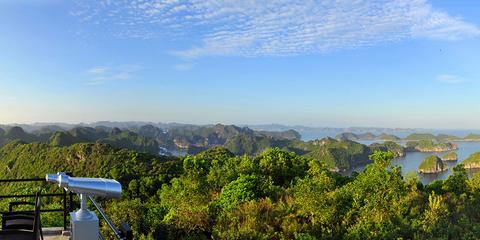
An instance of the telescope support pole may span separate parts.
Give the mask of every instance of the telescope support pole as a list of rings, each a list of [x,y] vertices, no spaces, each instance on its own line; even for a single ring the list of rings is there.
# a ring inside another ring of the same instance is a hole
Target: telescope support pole
[[[87,209],[87,204],[88,194],[80,194],[80,208],[77,212],[73,212],[70,214],[71,218],[71,240],[85,240],[98,239],[99,233],[99,220],[95,213]]]
[[[80,194],[81,208],[81,210],[88,210],[87,207],[87,200],[88,196],[85,195],[87,194]]]

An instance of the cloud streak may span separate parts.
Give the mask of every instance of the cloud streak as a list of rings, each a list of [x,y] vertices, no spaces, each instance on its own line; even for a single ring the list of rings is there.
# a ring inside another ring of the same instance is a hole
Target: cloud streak
[[[134,73],[138,71],[140,67],[136,65],[125,65],[121,66],[113,67],[98,66],[90,68],[86,72],[90,78],[87,82],[88,85],[97,85],[112,81],[123,81],[128,80],[132,78]]]
[[[226,0],[204,0],[122,1],[94,1],[89,3],[79,2],[78,7],[72,14],[79,17],[82,21],[109,25],[112,33],[119,37],[138,38],[156,38],[161,37],[187,39],[190,47],[173,51],[174,55],[188,60],[208,56],[242,56],[246,57],[267,56],[284,56],[322,53],[332,51],[370,46],[381,43],[421,38],[440,40],[455,40],[480,36],[480,29],[475,25],[433,7],[425,0],[372,0],[368,1],[354,0],[328,0],[324,1],[304,0],[288,0],[266,1],[246,0],[242,1]]]
[[[173,66],[173,70],[174,69],[178,71],[187,71],[191,70],[194,66],[194,64],[192,63],[180,63],[182,64],[177,64]]]
[[[461,83],[465,81],[462,77],[454,75],[446,74],[441,75],[437,76],[437,80],[440,82],[450,84],[457,84]]]

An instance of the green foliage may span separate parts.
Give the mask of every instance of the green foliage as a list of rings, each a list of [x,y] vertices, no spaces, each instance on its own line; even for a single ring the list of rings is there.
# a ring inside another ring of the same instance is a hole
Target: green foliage
[[[265,194],[265,189],[268,192],[267,186],[262,186],[262,182],[254,175],[243,175],[226,185],[222,190],[219,198],[218,203],[221,208],[225,210],[231,210],[239,204],[248,201],[253,200]]]
[[[307,167],[307,159],[303,157],[299,156],[294,153],[281,150],[277,148],[269,149],[261,155],[254,160],[258,163],[259,170],[262,175],[271,177],[275,185],[285,186],[291,182],[294,178],[299,177],[303,177],[306,171]]]
[[[474,134],[472,133],[464,137],[465,140],[476,141],[480,140],[480,134]]]
[[[466,167],[464,168],[480,168],[480,152],[476,152],[471,155],[466,159],[461,163]]]
[[[438,134],[436,137],[436,139],[440,142],[454,141],[461,140],[461,138],[453,135],[442,134]]]
[[[370,145],[369,148],[370,148],[372,152],[379,151],[389,151],[393,153],[394,153],[395,157],[401,157],[405,156],[405,149],[399,144],[395,142],[391,141],[386,141],[382,144],[383,143],[375,143]]]
[[[62,147],[69,146],[78,143],[89,143],[96,142],[109,144],[118,148],[125,148],[141,152],[146,152],[156,154],[159,152],[159,147],[157,142],[150,138],[141,136],[133,132],[126,130],[123,131],[119,129],[114,128],[110,133],[100,128],[81,127],[77,127],[67,131],[53,131],[48,128],[39,130],[33,133],[27,133],[20,127],[13,127],[0,134],[0,146],[7,144],[9,142],[18,140],[23,142],[30,143],[37,142],[48,143],[53,146]]]
[[[420,173],[435,173],[444,171],[448,169],[448,167],[439,157],[435,155],[431,155],[423,160],[418,169]]]
[[[397,141],[401,140],[400,138],[394,135],[386,134],[380,134],[377,138],[378,140],[389,141]]]
[[[226,125],[218,124],[214,126],[193,126],[171,129],[165,136],[161,135],[159,141],[166,143],[167,146],[175,148],[186,149],[189,153],[194,154],[214,146],[223,146],[228,149],[236,155],[248,155],[253,156],[261,153],[268,148],[273,147],[283,147],[294,141],[299,141],[301,135],[297,132],[292,130],[281,132],[255,131],[246,127],[243,128],[232,125]],[[143,134],[153,135],[142,131]],[[154,131],[152,128],[150,132]]]
[[[443,162],[444,161],[456,161],[458,160],[458,156],[456,152],[450,152],[446,154],[442,157]]]
[[[413,133],[415,134],[411,134],[406,137],[405,140],[410,141],[417,141],[426,140],[430,141],[437,140],[435,135],[427,133]]]
[[[269,138],[253,136],[251,135],[241,134],[227,140],[224,146],[234,153],[238,155],[256,155],[258,154],[267,148],[274,146],[273,139]]]
[[[348,140],[344,141],[340,141],[333,139],[324,139],[311,142],[306,146],[306,152],[305,156],[312,158],[317,159],[325,163],[329,167],[333,169],[349,169],[359,165],[365,164],[370,162],[368,157],[371,152],[369,148],[364,145]]]
[[[466,192],[467,190],[467,184],[468,176],[466,171],[462,164],[459,164],[453,168],[453,174],[448,177],[445,181],[443,185],[443,190],[446,192],[450,192],[459,195]]]
[[[159,149],[158,144],[156,141],[139,135],[130,131],[122,131],[119,129],[113,129],[109,134],[99,129],[81,127],[79,128],[75,128],[67,132],[56,132],[51,136],[49,141],[52,146],[60,146],[58,147],[69,146],[78,143],[96,142],[108,144],[114,147],[131,149],[140,152],[146,152],[154,154],[158,153]]]
[[[480,233],[480,174],[468,179],[465,169],[460,165],[453,169],[453,174],[443,181],[435,181],[423,187],[416,177],[402,178],[401,169],[390,164],[396,153],[376,151],[354,142],[325,139],[307,143],[297,142],[290,146],[297,150],[311,151],[318,154],[310,158],[278,148],[268,149],[256,156],[237,156],[226,148],[216,147],[200,153],[182,158],[160,157],[98,143],[81,143],[60,147],[42,143],[23,143],[19,141],[12,141],[0,149],[0,174],[2,178],[21,178],[42,176],[46,173],[70,169],[77,176],[115,178],[123,184],[124,194],[121,200],[101,201],[108,215],[117,225],[122,221],[130,222],[137,239],[476,239]],[[344,163],[349,166],[363,160],[363,155],[368,155],[370,163],[363,172],[346,177],[332,171],[332,163]],[[31,193],[37,185],[7,184],[2,186],[0,192]],[[43,220],[46,226],[60,225],[61,217],[47,214]],[[46,200],[46,206],[59,207],[61,202],[54,200]],[[0,208],[6,207],[7,201],[0,201]],[[74,134],[80,137],[84,129]],[[47,185],[47,190],[59,189]],[[102,231],[110,237],[103,225]],[[121,131],[109,135],[122,135]]]
[[[426,140],[412,141],[407,142],[407,150],[410,151],[431,152],[443,152],[455,150],[458,148],[455,144],[447,142],[441,142],[437,143],[432,140],[428,140],[424,139]]]
[[[124,199],[142,199],[139,204],[135,205],[130,204],[120,205],[121,211],[112,211],[112,215],[124,213],[128,210],[137,211],[137,207],[143,208],[146,203],[153,200],[152,198],[164,183],[168,183],[171,179],[180,175],[181,171],[181,161],[175,158],[161,157],[132,151],[124,149],[117,149],[108,145],[87,143],[75,144],[68,147],[57,147],[46,144],[38,143],[25,144],[19,141],[12,141],[0,149],[0,175],[2,179],[42,177],[47,173],[54,173],[60,171],[71,171],[74,176],[95,177],[113,178],[121,182],[124,187]],[[0,193],[27,193],[31,194],[35,192],[35,187],[28,183],[2,184]],[[61,226],[62,218],[58,215],[46,215],[41,221],[47,226]],[[52,201],[45,201],[45,207],[52,208],[59,208],[60,202]],[[52,192],[59,191],[58,187],[49,184],[43,186],[46,192]],[[136,233],[154,231],[148,227],[139,229]],[[8,201],[1,201],[3,205]],[[127,222],[138,223],[131,220]],[[143,224],[143,219],[138,224]],[[6,206],[2,205],[2,211]]]

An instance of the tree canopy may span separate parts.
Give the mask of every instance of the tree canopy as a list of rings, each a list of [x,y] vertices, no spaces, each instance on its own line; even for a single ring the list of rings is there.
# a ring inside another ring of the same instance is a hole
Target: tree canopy
[[[255,157],[237,156],[225,148],[216,147],[195,155],[180,158],[172,157],[163,157],[112,147],[108,144],[94,143],[82,143],[61,147],[38,143],[24,143],[14,140],[0,149],[0,173],[3,178],[15,178],[41,176],[48,172],[67,170],[73,171],[75,175],[114,178],[120,181],[124,187],[123,199],[102,202],[107,213],[116,224],[123,220],[132,224],[136,239],[476,239],[480,232],[480,175],[469,179],[462,165],[455,167],[451,176],[424,186],[414,177],[404,178],[399,167],[392,166],[391,160],[395,157],[395,153],[376,151],[369,156],[371,162],[362,173],[344,176],[331,171],[328,161],[318,158],[309,158],[278,148],[269,149]],[[30,187],[9,185],[0,191],[31,191]],[[54,201],[46,204],[59,204]]]

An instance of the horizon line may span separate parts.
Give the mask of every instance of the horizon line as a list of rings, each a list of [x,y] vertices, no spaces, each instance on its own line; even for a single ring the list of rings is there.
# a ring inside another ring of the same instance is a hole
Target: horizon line
[[[19,123],[21,122],[9,123],[0,123],[0,125],[8,126],[21,125],[54,125],[58,124],[73,125],[92,125],[97,124],[102,122],[119,123],[138,123],[147,125],[148,124],[177,124],[184,125],[203,126],[218,125],[216,124],[226,125],[230,125],[242,127],[249,127],[272,126],[276,125],[278,126],[290,128],[301,127],[306,127],[316,129],[344,129],[361,128],[368,129],[366,128],[379,129],[386,129],[409,130],[454,130],[452,131],[473,130],[480,131],[480,128],[437,128],[415,127],[395,127],[373,126],[350,126],[346,127],[330,126],[325,125],[323,126],[317,126],[298,124],[267,123],[259,123],[255,124],[243,123],[226,123],[222,122],[212,123],[189,123],[173,121],[174,122],[150,121],[143,121],[133,120],[129,121],[103,120],[97,120],[99,121],[83,122],[84,121],[76,122],[59,122],[55,121],[51,122],[27,122]]]

